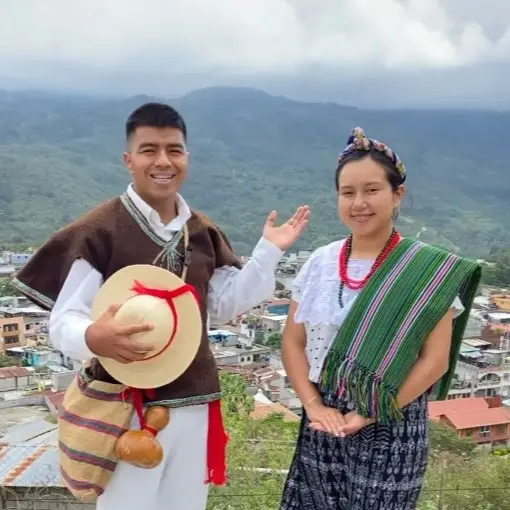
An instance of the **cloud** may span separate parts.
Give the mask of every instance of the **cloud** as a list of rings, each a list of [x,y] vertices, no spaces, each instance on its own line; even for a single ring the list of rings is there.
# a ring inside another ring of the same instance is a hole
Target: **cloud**
[[[0,3],[0,72],[13,83],[39,83],[43,85],[93,88],[95,84],[116,83],[123,91],[130,87],[125,80],[158,92],[163,82],[173,90],[181,87],[214,84],[223,81],[289,80],[316,72],[320,75],[351,77],[353,83],[360,78],[377,75],[410,76],[419,71],[433,74],[474,68],[479,65],[510,66],[510,7],[499,0],[346,0],[174,0],[89,0],[85,2],[72,2],[68,0],[25,0]]]

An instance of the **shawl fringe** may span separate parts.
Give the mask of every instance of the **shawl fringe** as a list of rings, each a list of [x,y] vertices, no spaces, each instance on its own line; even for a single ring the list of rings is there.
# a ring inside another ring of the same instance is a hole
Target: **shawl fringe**
[[[399,421],[403,418],[403,414],[397,403],[397,395],[398,389],[390,386],[373,372],[354,359],[345,358],[337,354],[328,359],[320,380],[321,390],[327,393],[337,393],[339,397],[343,397],[354,404],[357,413],[366,418],[378,418],[378,422],[385,423],[392,421]]]

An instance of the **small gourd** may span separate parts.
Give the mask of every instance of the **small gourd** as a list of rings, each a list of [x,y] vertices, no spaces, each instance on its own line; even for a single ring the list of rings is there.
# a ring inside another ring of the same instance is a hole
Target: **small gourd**
[[[168,408],[160,406],[150,406],[145,413],[145,419],[146,423],[145,428],[138,430],[130,430],[126,432],[117,440],[116,447],[116,455],[119,460],[126,462],[140,468],[151,469],[159,465],[163,458],[163,450],[155,435],[166,427],[169,421],[169,412]]]
[[[158,432],[162,430],[168,425],[169,421],[169,410],[167,407],[159,406],[149,406],[146,411],[145,416],[146,424],[150,427]]]

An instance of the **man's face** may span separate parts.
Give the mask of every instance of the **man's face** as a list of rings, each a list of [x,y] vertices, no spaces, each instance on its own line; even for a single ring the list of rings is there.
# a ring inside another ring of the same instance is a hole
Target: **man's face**
[[[167,200],[175,196],[187,176],[188,170],[188,154],[183,134],[179,129],[173,128],[139,127],[130,137],[128,150],[124,155],[124,162],[131,172],[134,186],[137,192],[149,205]]]

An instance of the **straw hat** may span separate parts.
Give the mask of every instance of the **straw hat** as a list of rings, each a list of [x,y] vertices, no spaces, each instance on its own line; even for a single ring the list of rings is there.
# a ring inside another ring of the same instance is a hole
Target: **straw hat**
[[[202,331],[202,322],[200,309],[192,288],[176,275],[162,268],[150,265],[133,265],[121,269],[103,283],[92,305],[92,319],[96,320],[113,304],[122,304],[115,317],[119,324],[126,325],[148,323],[154,326],[153,330],[132,336],[132,338],[143,340],[155,347],[154,351],[148,353],[144,360],[123,364],[109,358],[97,357],[110,375],[120,382],[130,387],[144,389],[161,387],[173,381],[183,374],[195,358],[201,341]],[[167,301],[168,291],[176,296]]]

